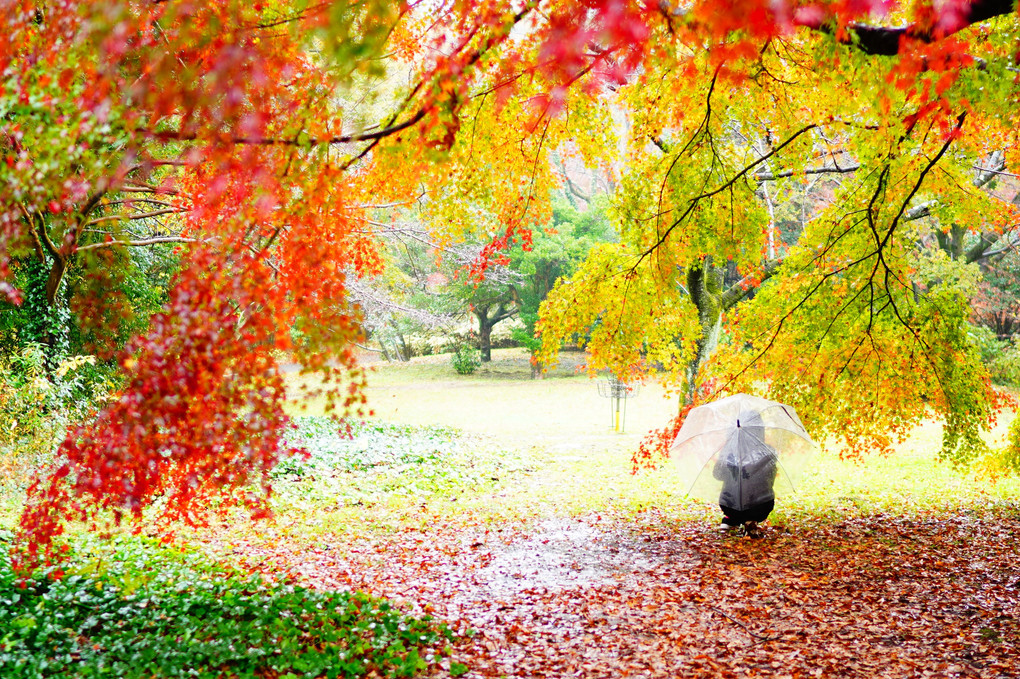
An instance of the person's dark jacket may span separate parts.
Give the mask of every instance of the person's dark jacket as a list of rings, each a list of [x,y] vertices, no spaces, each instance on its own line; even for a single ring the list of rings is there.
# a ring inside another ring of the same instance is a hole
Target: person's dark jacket
[[[775,497],[773,487],[777,471],[777,461],[775,451],[758,437],[746,434],[738,430],[719,454],[712,475],[723,482],[719,500],[720,506],[742,511],[774,501]]]

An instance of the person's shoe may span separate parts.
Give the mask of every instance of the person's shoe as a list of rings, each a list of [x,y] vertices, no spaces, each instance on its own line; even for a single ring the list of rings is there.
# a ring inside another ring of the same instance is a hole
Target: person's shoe
[[[721,532],[726,532],[734,530],[738,528],[738,526],[729,524],[724,521],[718,525],[717,530]]]

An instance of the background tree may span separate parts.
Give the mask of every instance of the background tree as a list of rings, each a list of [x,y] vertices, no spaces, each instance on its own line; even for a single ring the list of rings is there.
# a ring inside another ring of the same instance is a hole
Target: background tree
[[[510,251],[510,267],[521,275],[521,281],[514,289],[514,299],[523,327],[514,329],[513,337],[531,352],[535,375],[541,374],[543,367],[538,355],[542,342],[535,336],[540,306],[560,278],[571,275],[592,249],[601,243],[611,242],[617,238],[608,218],[608,194],[584,194],[585,198],[579,210],[576,199],[569,203],[562,199],[553,202],[552,219],[549,228],[534,230],[530,250],[516,244]],[[579,190],[575,185],[572,191],[575,195]]]
[[[1008,115],[977,91],[1004,86],[1004,53],[982,42],[995,28],[977,27],[974,42],[943,42],[921,28],[895,63],[874,58],[871,39],[887,30],[851,25],[864,42],[834,53],[832,43],[810,32],[760,40],[760,49],[738,54],[732,43],[704,52],[683,41],[682,29],[705,19],[695,8],[670,24],[675,61],[662,55],[619,91],[631,116],[628,162],[615,199],[622,236],[620,247],[597,252],[573,278],[555,291],[544,309],[545,356],[551,360],[563,338],[589,329],[593,369],[609,368],[621,376],[663,371],[691,403],[732,389],[766,390],[806,412],[814,430],[839,435],[855,450],[887,445],[933,407],[947,420],[944,455],[966,461],[983,449],[977,434],[997,399],[987,388],[987,371],[967,337],[968,301],[980,277],[969,264],[1011,237],[1013,208],[981,188],[984,174],[1010,155]],[[831,195],[786,248],[776,248],[775,210],[770,197],[785,179],[840,174]],[[936,257],[919,252],[916,243],[929,241],[945,248],[956,242],[956,256]],[[973,234],[974,260],[963,255],[964,234]],[[725,330],[732,339],[717,352]],[[968,69],[977,57],[986,68]]]
[[[491,361],[492,333],[495,326],[501,322],[518,316],[518,309],[514,302],[512,291],[512,280],[516,278],[510,269],[501,269],[498,265],[489,267],[486,271],[484,280],[476,283],[467,282],[467,287],[470,291],[466,296],[470,312],[476,319],[478,326],[478,342],[482,363]]]
[[[976,323],[988,329],[1000,340],[1009,340],[1016,335],[1020,318],[1020,281],[1018,277],[1020,266],[1016,250],[1010,250],[994,260],[986,263],[982,268],[983,275],[973,300],[973,317]]]
[[[385,235],[382,252],[387,264],[379,275],[372,278],[349,282],[352,298],[364,315],[364,326],[367,334],[366,339],[377,343],[382,354],[387,361],[408,361],[416,352],[415,342],[430,341],[435,337],[445,337],[451,333],[459,310],[445,296],[446,276],[436,267],[436,256],[429,244],[427,233],[410,222],[403,222],[400,229],[392,229]],[[430,344],[429,351],[436,348]]]
[[[491,332],[499,322],[519,317],[523,327],[514,328],[512,336],[535,354],[539,344],[534,332],[539,306],[559,278],[572,272],[596,244],[613,240],[615,235],[606,215],[607,198],[605,194],[589,194],[581,210],[576,209],[561,196],[552,198],[550,220],[547,224],[535,227],[526,243],[516,243],[507,250],[505,255],[472,276],[472,265],[477,265],[482,248],[458,247],[455,256],[444,258],[446,277],[451,282],[447,293],[467,307],[478,323],[478,340],[483,363],[491,360]]]

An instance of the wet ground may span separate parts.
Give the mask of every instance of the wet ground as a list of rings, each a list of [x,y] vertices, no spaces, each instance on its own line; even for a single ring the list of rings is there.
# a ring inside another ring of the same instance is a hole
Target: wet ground
[[[477,578],[482,591],[493,597],[504,597],[535,589],[550,591],[590,586],[614,584],[621,576],[647,573],[663,563],[665,556],[663,549],[669,545],[660,545],[658,550],[639,549],[630,537],[611,532],[575,520],[553,519],[539,523],[532,535],[494,552],[490,562],[478,571]],[[683,555],[675,551],[670,556],[674,562]],[[687,566],[697,563],[693,558]]]
[[[597,517],[546,520],[526,530],[507,526],[479,532],[439,524],[353,545],[276,548],[252,555],[265,566],[288,566],[299,579],[320,587],[361,589],[399,601],[411,610],[444,620],[463,635],[453,648],[452,660],[470,667],[467,677],[857,677],[1020,677],[1020,572],[1015,567],[1020,523],[1016,510],[1000,509],[992,516],[870,517],[817,526],[767,527],[764,540],[752,540],[716,532],[714,527],[648,512],[635,522],[602,521]]]

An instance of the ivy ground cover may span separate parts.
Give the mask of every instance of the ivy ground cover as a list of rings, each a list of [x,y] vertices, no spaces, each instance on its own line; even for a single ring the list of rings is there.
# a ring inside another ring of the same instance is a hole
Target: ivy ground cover
[[[279,677],[289,679],[320,677],[411,676],[426,668],[452,634],[446,627],[404,615],[382,599],[351,591],[323,591],[218,567],[197,553],[168,550],[150,541],[131,539],[81,550],[67,561],[67,573],[40,572],[27,581],[12,572],[7,554],[0,558],[0,676],[27,679],[115,676],[124,679],[148,679],[154,677]]]

